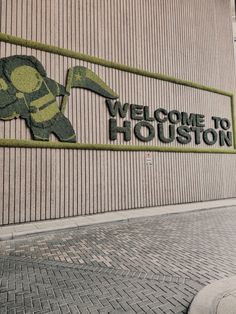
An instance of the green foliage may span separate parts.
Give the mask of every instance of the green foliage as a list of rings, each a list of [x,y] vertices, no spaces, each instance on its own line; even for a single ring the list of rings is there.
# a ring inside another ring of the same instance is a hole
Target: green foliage
[[[232,149],[210,148],[212,149],[206,148],[192,148],[182,147],[162,146],[156,147],[158,146],[147,146],[141,145],[143,146],[133,145],[122,145],[100,144],[87,144],[73,143],[52,141],[48,142],[31,140],[26,140],[4,139],[0,139],[0,146],[4,147],[33,148],[40,148],[63,149],[69,149],[92,150],[99,150],[122,151],[142,151],[163,152],[167,152],[190,153],[205,153],[236,154],[236,150]]]
[[[68,95],[64,86],[47,77],[46,72],[41,63],[34,56],[26,56],[16,55],[0,59],[0,119],[7,120],[20,117],[25,119],[34,139],[43,140],[48,141],[51,133],[55,134],[61,141],[76,142],[76,137],[73,128],[70,122],[60,111],[56,99],[58,95]]]
[[[68,71],[72,70],[73,74],[73,76],[71,84],[71,88],[76,87],[84,88],[92,91],[106,98],[113,99],[115,99],[119,97],[101,78],[88,68],[81,66],[76,66],[71,69]]]
[[[50,142],[31,141],[23,140],[14,140],[0,139],[0,146],[9,147],[35,147],[77,149],[109,150],[136,151],[158,151],[173,152],[196,153],[211,153],[236,154],[236,124],[234,102],[234,96],[232,92],[228,92],[215,88],[185,80],[180,79],[162,74],[151,72],[110,61],[91,56],[81,53],[54,46],[49,45],[29,40],[6,34],[0,32],[0,41],[31,48],[63,56],[74,58],[83,61],[85,61],[106,67],[123,71],[168,82],[214,93],[230,97],[231,101],[231,108],[233,124],[234,144],[234,150],[227,149],[205,148],[168,147],[145,146],[123,145],[113,145],[89,144]],[[65,96],[65,102],[67,97]]]

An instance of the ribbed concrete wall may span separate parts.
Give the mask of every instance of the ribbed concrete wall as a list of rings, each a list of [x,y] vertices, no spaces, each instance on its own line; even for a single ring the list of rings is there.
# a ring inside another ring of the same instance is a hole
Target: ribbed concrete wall
[[[234,55],[233,46],[230,1],[224,0],[80,0],[0,0],[1,32],[74,50],[154,72],[162,73],[228,91],[235,91]],[[0,224],[5,224],[96,213],[100,212],[142,207],[236,197],[235,175],[236,171],[236,155],[151,152],[152,165],[146,164],[146,152],[126,152],[44,149],[0,148]],[[10,44],[0,43],[1,57],[17,54],[27,54],[36,56],[45,66],[50,77],[64,84],[67,70],[71,65],[84,65],[92,69],[106,81],[118,93],[122,102],[136,103],[149,106],[153,109],[161,107],[189,112],[206,114],[206,127],[212,126],[211,116],[216,115],[231,119],[230,102],[228,97],[197,90],[131,74],[80,61]],[[73,90],[66,113],[74,126],[80,143],[110,143],[108,136],[108,123],[109,115],[103,98],[84,90]],[[30,139],[30,133],[23,120],[0,122],[0,138]],[[147,144],[140,143],[134,136],[129,144],[148,145],[167,145],[178,146],[178,143],[162,144],[155,139]],[[124,143],[119,136],[115,144]],[[204,143],[198,147],[207,147]],[[188,147],[195,147],[192,142]]]

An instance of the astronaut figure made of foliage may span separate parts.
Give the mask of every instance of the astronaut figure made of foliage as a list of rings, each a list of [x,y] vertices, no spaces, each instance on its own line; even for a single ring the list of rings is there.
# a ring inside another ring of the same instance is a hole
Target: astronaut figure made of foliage
[[[51,133],[55,134],[60,141],[69,142],[76,142],[76,136],[73,128],[70,122],[60,110],[56,100],[57,96],[69,95],[64,86],[47,77],[47,73],[41,63],[34,56],[12,56],[0,59],[0,119],[5,120],[10,120],[19,117],[25,119],[27,125],[30,129],[35,140],[41,140],[48,141]]]

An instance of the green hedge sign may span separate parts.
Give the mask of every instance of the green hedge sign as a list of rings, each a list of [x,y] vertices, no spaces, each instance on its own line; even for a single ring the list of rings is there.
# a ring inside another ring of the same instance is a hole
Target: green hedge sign
[[[231,104],[232,124],[226,117],[211,116],[212,125],[209,129],[205,127],[205,118],[204,114],[183,112],[173,109],[168,111],[164,108],[156,108],[152,113],[149,107],[138,104],[121,103],[118,99],[118,95],[110,88],[104,80],[88,68],[77,66],[68,70],[66,86],[63,86],[48,76],[44,67],[35,57],[18,55],[0,59],[0,120],[10,120],[16,118],[23,118],[31,131],[33,140],[0,139],[0,146],[5,147],[67,148],[72,149],[111,150],[136,151],[157,151],[207,153],[236,153],[235,119],[234,98],[233,93],[164,75],[143,70],[79,53],[65,49],[36,42],[1,33],[0,34],[0,41],[77,59],[110,68],[193,88],[228,97]],[[109,115],[109,138],[111,142],[116,140],[118,134],[124,138],[125,145],[107,144],[78,144],[72,124],[64,114],[70,93],[72,88],[83,88],[88,89],[100,95],[106,99],[106,105]],[[184,145],[193,141],[196,145],[204,143],[210,148],[161,146],[128,145],[133,135],[141,142],[149,142],[156,137],[163,143],[170,143],[176,141]],[[48,141],[51,133],[55,134],[59,141]],[[57,96],[63,96],[61,104],[58,103]],[[223,148],[211,148],[216,143]],[[131,120],[135,122],[131,128]],[[145,129],[145,134],[141,131]],[[118,122],[122,119],[122,123]]]

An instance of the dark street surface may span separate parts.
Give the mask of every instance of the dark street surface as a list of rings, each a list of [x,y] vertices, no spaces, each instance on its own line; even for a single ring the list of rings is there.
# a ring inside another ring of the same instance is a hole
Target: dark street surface
[[[194,295],[204,286],[214,280],[236,275],[236,207],[232,207],[194,212],[135,219],[125,222],[111,223],[41,234],[0,242],[0,313],[153,313],[187,313],[187,309]]]

